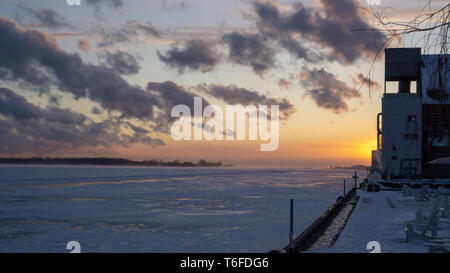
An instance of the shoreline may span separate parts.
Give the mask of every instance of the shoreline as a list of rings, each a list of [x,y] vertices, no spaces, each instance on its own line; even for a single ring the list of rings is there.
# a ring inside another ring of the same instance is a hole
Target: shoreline
[[[78,166],[82,165],[97,166],[106,166],[147,167],[215,167],[232,166],[229,164],[224,165],[221,161],[215,162],[211,162],[201,159],[196,163],[189,161],[184,161],[174,160],[170,161],[156,160],[157,159],[137,161],[128,159],[120,158],[95,157],[89,158],[85,157],[81,158],[65,158],[35,157],[30,158],[0,158],[0,165],[56,165],[54,166],[62,165]]]

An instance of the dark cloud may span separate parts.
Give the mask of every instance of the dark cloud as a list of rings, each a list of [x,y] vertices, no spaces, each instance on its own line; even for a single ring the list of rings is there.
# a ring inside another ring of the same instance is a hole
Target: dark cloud
[[[213,97],[221,100],[229,104],[254,105],[256,106],[261,105],[279,105],[280,115],[280,119],[285,119],[289,118],[289,116],[297,111],[294,105],[287,100],[283,98],[280,99],[270,98],[255,91],[250,90],[233,85],[209,84],[211,85],[203,84],[198,86],[197,85],[197,89],[202,92]]]
[[[268,2],[254,2],[254,7],[257,18],[257,23],[261,33],[263,33],[272,39],[278,40],[279,45],[295,57],[299,59],[303,59],[309,62],[317,62],[322,60],[324,56],[309,49],[305,46],[297,39],[294,37],[295,31],[294,30],[300,31],[304,33],[309,33],[313,27],[308,22],[311,16],[309,9],[304,8],[301,2],[296,3],[293,8],[298,10],[298,12],[291,16],[285,16],[285,19],[276,6]]]
[[[298,59],[303,59],[311,63],[316,63],[323,60],[323,58],[322,54],[313,52],[304,46],[297,40],[290,37],[284,37],[279,40],[280,45],[292,55]]]
[[[91,109],[91,113],[96,114],[94,115],[99,115],[103,113],[103,112],[100,108],[96,107],[94,107]]]
[[[93,7],[95,12],[95,16],[99,19],[103,19],[103,13],[102,8],[106,6],[107,7],[111,9],[117,10],[121,8],[122,8],[124,1],[122,0],[86,0],[87,5]]]
[[[106,64],[111,68],[121,74],[125,75],[129,75],[136,74],[140,71],[141,67],[139,65],[137,58],[133,55],[129,53],[122,51],[118,50],[112,53],[106,50],[103,54],[100,54],[100,58],[105,60]]]
[[[60,98],[61,100],[60,96],[56,95],[50,95],[50,96],[48,100],[49,104],[56,106],[59,106],[60,104]]]
[[[127,127],[133,131],[133,134],[129,135],[123,135],[121,136],[122,138],[119,143],[123,146],[128,147],[136,143],[141,143],[149,145],[154,147],[164,145],[164,142],[160,139],[151,138],[149,134],[152,133],[147,129],[134,125],[130,122],[126,122],[125,125]]]
[[[277,83],[282,90],[288,90],[291,86],[293,84],[292,81],[288,80],[284,78],[280,78],[282,79],[279,79]]]
[[[163,98],[165,103],[165,107],[167,115],[170,115],[170,112],[173,106],[180,104],[187,105],[191,110],[191,114],[193,114],[194,108],[194,97],[197,96],[196,94],[179,85],[172,81],[167,81],[163,82],[148,82],[147,89],[157,94]],[[209,103],[206,100],[202,99],[202,108],[206,107]]]
[[[23,4],[20,3],[16,5],[23,13],[27,15],[28,18],[32,18],[38,21],[37,22],[38,26],[51,28],[56,29],[66,27],[73,28],[73,26],[66,21],[64,17],[60,16],[55,10],[51,9],[34,9]],[[20,21],[22,19],[22,15],[21,17]]]
[[[305,70],[300,74],[300,83],[306,90],[305,96],[309,96],[317,105],[319,107],[332,111],[337,114],[348,111],[349,108],[346,102],[347,99],[358,98],[362,97],[361,96],[357,89],[351,87],[331,73],[327,72],[322,67],[321,69]]]
[[[89,41],[85,39],[78,39],[77,43],[77,47],[81,50],[87,53],[91,48],[91,45]]]
[[[367,77],[362,73],[358,73],[358,72],[353,75],[352,80],[355,84],[357,84],[361,86],[364,86],[370,89],[373,88],[376,90],[381,90],[381,85],[377,82],[374,80]]]
[[[387,37],[380,31],[361,31],[365,29],[373,29],[364,17],[356,0],[317,0],[318,4],[314,7],[306,7],[300,2],[293,3],[288,11],[282,11],[273,3],[269,1],[253,1],[254,16],[248,18],[253,18],[256,22],[258,33],[234,32],[223,34],[219,42],[228,48],[228,62],[251,67],[255,73],[262,76],[270,69],[277,66],[277,60],[276,55],[283,49],[296,58],[308,63],[319,63],[325,61],[338,61],[343,64],[350,64],[361,58],[374,55],[383,45]],[[160,59],[171,67],[175,67],[182,71],[187,68],[194,70],[208,71],[217,63],[214,52],[207,51],[207,46],[203,46],[199,40],[194,40],[196,46],[187,43],[184,49],[175,44],[165,55],[158,52]],[[207,60],[206,68],[202,67]]]
[[[106,29],[100,28],[102,29],[99,29],[100,34],[102,37],[102,41],[97,44],[97,47],[107,47],[112,46],[118,43],[124,43],[128,42],[137,37],[138,33],[134,30],[131,30],[127,28],[120,28],[118,29],[114,28],[110,29]]]
[[[228,46],[229,50],[228,58],[231,62],[242,65],[251,66],[254,72],[260,75],[262,75],[269,69],[276,65],[276,53],[274,49],[268,45],[268,42],[266,38],[258,34],[249,34],[234,32],[223,35],[221,41]]]
[[[164,145],[163,141],[149,137],[150,130],[132,124],[115,119],[108,119],[98,122],[92,120],[80,113],[73,112],[72,110],[59,108],[53,106],[44,108],[31,104],[22,96],[6,88],[0,88],[0,133],[0,154],[8,154],[12,155],[23,154],[56,154],[76,152],[85,149],[93,150],[104,148],[108,149],[114,146],[122,146],[127,147],[136,143],[142,143],[154,146]],[[121,127],[130,130],[129,134],[122,133]]]
[[[258,34],[232,32],[222,36],[221,42],[227,46],[229,50],[228,58],[230,62],[251,67],[255,72],[261,76],[269,69],[276,67],[276,55],[282,48],[297,59],[301,59],[308,63],[318,63],[325,60],[332,61],[338,61],[344,64],[350,64],[363,57],[372,56],[381,48],[386,40],[386,36],[380,31],[361,31],[365,29],[373,29],[366,20],[355,0],[344,0],[340,1],[330,0],[317,0],[318,5],[314,7],[306,7],[300,2],[295,2],[288,11],[280,11],[277,5],[269,1],[253,1],[254,16],[248,16],[255,20],[258,30]]]
[[[127,23],[119,28],[113,28],[107,29],[100,27],[94,28],[94,31],[99,33],[102,37],[102,41],[97,44],[97,47],[105,47],[112,46],[118,43],[124,43],[129,42],[134,40],[138,37],[140,33],[146,36],[155,37],[161,37],[161,32],[153,26],[151,22],[138,22],[134,20],[128,20]]]
[[[275,5],[269,2],[255,1],[254,6],[255,12],[257,16],[257,22],[260,29],[275,36],[286,33],[312,33],[314,29],[313,21],[314,11],[312,8],[307,8],[300,2],[295,2],[292,6],[293,11],[282,13],[279,10]]]
[[[41,115],[40,110],[36,106],[29,104],[25,98],[21,96],[16,94],[12,91],[8,89],[4,88],[0,88],[0,114],[16,119],[21,120],[29,119]]]
[[[99,65],[87,64],[82,61],[78,54],[67,53],[58,46],[51,36],[42,31],[32,30],[27,31],[16,26],[11,20],[0,18],[0,64],[0,80],[20,82],[31,85],[34,90],[45,90],[53,86],[57,87],[60,91],[72,94],[76,99],[85,97],[99,104],[108,111],[117,111],[125,118],[135,118],[143,120],[152,121],[157,123],[159,119],[155,118],[155,109],[162,106],[161,99],[138,86],[130,85],[115,71],[107,67]]]
[[[148,36],[159,37],[162,35],[161,31],[152,25],[152,23],[148,21],[146,22],[139,22],[135,20],[128,20],[126,24],[126,28],[133,30],[139,31]]]
[[[157,53],[161,61],[165,63],[169,66],[173,68],[177,68],[181,74],[185,69],[195,70],[199,70],[203,72],[207,72],[212,70],[219,61],[219,56],[217,52],[213,49],[214,44],[205,41],[199,40],[189,40],[184,44],[183,48],[179,48],[179,44],[172,44],[172,48],[168,50],[165,54],[162,54],[158,51]]]
[[[320,45],[325,50],[329,50],[327,56],[329,60],[337,60],[343,63],[351,63],[362,57],[375,54],[379,48],[381,48],[386,40],[386,36],[382,33],[378,31],[360,31],[363,29],[373,29],[364,17],[356,1],[352,0],[343,0],[339,1],[331,0],[318,0],[319,7],[313,8],[306,7],[300,2],[293,4],[291,11],[282,12],[273,4],[269,2],[255,1],[254,6],[255,12],[257,16],[257,22],[260,30],[273,38],[283,40],[287,36],[291,37],[297,35],[312,42]],[[291,51],[293,43],[288,43],[284,42],[284,47]],[[302,49],[299,56],[302,57],[305,55]]]
[[[86,0],[86,3],[89,5],[94,6],[98,9],[101,5],[105,4],[111,8],[121,8],[123,5],[123,1],[121,0]]]

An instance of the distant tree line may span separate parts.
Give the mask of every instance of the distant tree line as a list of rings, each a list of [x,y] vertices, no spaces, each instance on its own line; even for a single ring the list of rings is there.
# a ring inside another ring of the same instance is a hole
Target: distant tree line
[[[368,169],[369,167],[370,169],[370,166],[362,165],[354,165],[352,166],[333,166],[329,168],[334,169],[342,169],[359,170],[364,170],[364,171]]]
[[[168,161],[158,160],[154,159],[150,160],[137,161],[121,158],[111,158],[101,157],[89,158],[85,157],[81,158],[72,158],[33,157],[29,158],[0,158],[0,164],[42,164],[59,165],[63,164],[72,165],[97,165],[130,166],[163,166],[186,167],[217,167],[222,166],[222,161],[214,162],[209,162],[203,159],[196,163],[191,162],[187,161],[182,162],[178,160]]]

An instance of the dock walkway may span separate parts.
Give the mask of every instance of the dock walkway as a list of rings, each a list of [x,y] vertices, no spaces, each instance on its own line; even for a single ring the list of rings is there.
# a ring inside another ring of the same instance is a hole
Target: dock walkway
[[[339,236],[338,240],[332,247],[328,247],[312,249],[307,252],[338,253],[366,253],[371,252],[366,249],[368,243],[372,241],[380,242],[381,252],[396,253],[421,253],[428,252],[428,249],[423,242],[417,241],[409,243],[402,243],[407,239],[404,230],[405,222],[415,218],[415,214],[414,201],[414,197],[403,197],[401,192],[386,191],[378,192],[371,192],[359,191],[360,199],[348,221]]]
[[[288,245],[284,247],[284,251],[289,252],[302,252],[308,250],[317,243],[320,247],[325,245],[330,246],[337,238],[348,217],[352,212],[359,198],[356,194],[356,188],[352,188],[344,197],[339,197],[334,204],[333,204],[315,221],[298,236],[293,241],[292,246]]]

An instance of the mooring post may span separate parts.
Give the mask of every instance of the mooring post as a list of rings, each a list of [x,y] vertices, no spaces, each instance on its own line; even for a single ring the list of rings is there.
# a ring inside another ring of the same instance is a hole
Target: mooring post
[[[294,200],[292,199],[290,199],[290,223],[289,240],[290,252],[292,252],[294,251],[293,236],[293,204]]]
[[[357,180],[359,177],[358,178],[357,173],[355,170],[355,173],[353,177],[351,177],[355,179],[354,184],[355,195],[356,197],[357,189]]]
[[[343,196],[345,199],[346,193],[346,181],[344,177],[343,184],[344,182],[344,188],[343,186],[344,190],[344,194]]]

